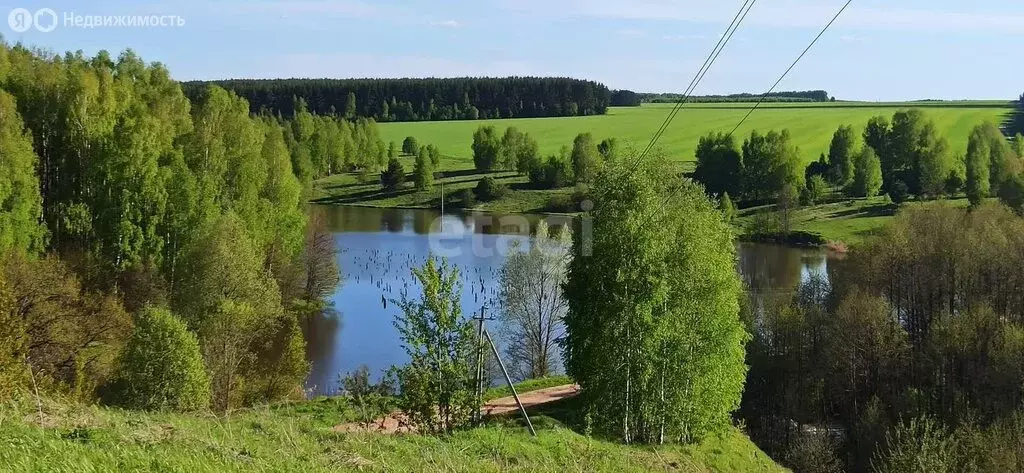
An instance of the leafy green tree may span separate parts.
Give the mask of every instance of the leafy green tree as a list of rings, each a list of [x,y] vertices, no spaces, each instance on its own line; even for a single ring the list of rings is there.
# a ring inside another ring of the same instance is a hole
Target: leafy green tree
[[[433,169],[436,170],[440,168],[441,162],[441,155],[438,147],[432,144],[427,145],[427,149],[431,164]]]
[[[664,207],[664,196],[679,185],[673,174],[664,171],[666,164],[662,158],[656,163],[646,161],[632,174],[625,165],[613,165],[613,169],[599,175],[593,189],[594,210],[586,216],[592,223],[592,237],[575,240],[565,291],[569,306],[565,321],[567,333],[564,346],[567,373],[582,386],[580,402],[595,431],[613,434],[628,442],[694,441],[729,424],[730,414],[738,405],[746,373],[743,347],[748,338],[739,317],[740,280],[733,268],[735,255],[732,232],[719,211],[698,186],[687,182]]]
[[[889,140],[890,124],[889,119],[883,116],[877,116],[870,118],[863,133],[864,146],[871,148],[880,161],[883,162],[883,156],[888,156],[889,150]],[[883,163],[883,187],[888,191],[888,186],[892,179],[890,169]]]
[[[500,161],[503,169],[514,169],[523,174],[528,174],[529,170],[539,161],[538,143],[530,137],[528,133],[521,132],[514,127],[508,127],[501,140]]]
[[[871,198],[878,194],[881,188],[883,179],[880,161],[873,148],[869,146],[865,146],[855,158],[855,169],[854,178],[852,184],[852,193],[856,196]]]
[[[854,162],[855,158],[856,136],[851,125],[841,126],[834,134],[830,145],[828,157],[829,173],[829,179],[832,184],[838,187],[844,187],[850,184],[854,177],[855,167]]]
[[[976,126],[969,135],[967,153],[965,160],[966,164],[966,194],[972,205],[979,205],[982,200],[990,195],[990,158],[991,154],[990,143],[983,126]]]
[[[419,145],[415,137],[411,136],[408,136],[403,140],[402,149],[403,154],[411,156],[417,154],[419,150]]]
[[[399,407],[408,417],[411,423],[423,432],[448,433],[469,423],[475,407],[473,392],[474,382],[469,364],[474,343],[471,323],[461,313],[459,271],[442,260],[439,264],[432,255],[422,267],[413,269],[413,275],[422,287],[423,293],[418,299],[411,299],[406,291],[398,303],[401,311],[394,322],[409,360],[407,365],[395,368],[400,393]]]
[[[0,90],[0,156],[4,156],[0,161],[0,255],[4,255],[11,251],[23,252],[31,254],[37,253],[44,249],[46,233],[46,227],[41,223],[42,215],[42,199],[36,171],[37,157],[33,150],[31,137],[26,131],[17,110],[14,97]]]
[[[920,194],[929,197],[937,197],[944,193],[946,180],[953,168],[953,158],[949,148],[948,142],[944,137],[940,137],[933,122],[929,121],[923,125],[918,139],[915,159],[916,159],[919,176]]]
[[[394,191],[402,187],[405,182],[405,171],[398,159],[390,159],[387,167],[380,175],[380,182],[384,189],[390,191]]]
[[[474,132],[472,145],[474,165],[478,171],[489,171],[497,167],[501,148],[501,143],[493,126],[481,126]]]
[[[1016,153],[1007,141],[999,127],[991,122],[986,122],[975,128],[979,139],[987,140],[989,152],[989,168],[990,187],[993,194],[998,193],[1003,182],[1021,173],[1022,167],[1021,162]]]
[[[743,155],[744,180],[747,194],[754,199],[775,198],[787,185],[795,189],[804,188],[804,173],[799,151],[793,144],[788,129],[781,132],[771,131],[764,136],[753,130],[749,139],[745,140],[742,147]]]
[[[1014,137],[1012,147],[1014,152],[1019,159],[1024,160],[1024,134],[1018,132]]]
[[[829,191],[829,185],[821,175],[814,175],[808,180],[804,192],[805,190],[804,200],[809,205],[813,205],[820,202],[825,198]]]
[[[184,323],[165,309],[147,308],[137,315],[134,329],[123,354],[120,367],[121,403],[133,409],[191,411],[207,408],[210,401],[210,382],[205,371],[199,345],[195,335],[189,332]]]
[[[594,141],[593,136],[589,133],[583,133],[576,136],[574,140],[570,158],[572,164],[574,177],[577,183],[589,183],[593,181],[602,166],[601,155]]]
[[[897,111],[893,116],[891,128],[887,139],[886,152],[879,154],[883,171],[883,179],[887,175],[891,176],[888,182],[899,180],[908,186],[909,194],[921,194],[921,175],[917,160],[920,138],[923,132],[926,122],[923,112],[917,109]]]
[[[389,159],[392,159],[397,157],[397,153],[396,146],[394,141],[390,141],[388,147],[388,153],[387,155]]]
[[[433,185],[433,169],[431,160],[429,158],[429,153],[426,146],[420,148],[415,161],[414,173],[414,180],[415,188],[422,191],[431,189]]]
[[[732,135],[714,132],[700,138],[696,151],[696,158],[697,162],[694,174],[694,179],[704,185],[706,192],[710,195],[717,195],[728,194],[738,196],[742,195],[744,183],[743,178],[744,171],[741,152]]]

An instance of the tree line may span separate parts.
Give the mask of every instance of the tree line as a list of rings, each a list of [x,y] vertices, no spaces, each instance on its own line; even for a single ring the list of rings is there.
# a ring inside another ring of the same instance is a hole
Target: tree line
[[[968,211],[938,202],[902,210],[885,229],[851,251],[845,260],[831,260],[828,274],[809,277],[791,291],[751,295],[743,312],[753,339],[746,350],[750,369],[740,413],[755,440],[773,456],[784,459],[797,471],[950,471],[1020,471],[1024,464],[1020,453],[1024,366],[1024,307],[1020,274],[1024,220],[1000,203],[988,202]],[[907,465],[927,465],[914,470]]]
[[[186,94],[191,97],[197,96],[211,83],[247,99],[254,111],[291,116],[296,113],[296,98],[302,98],[311,112],[319,115],[338,116],[352,120],[358,118],[372,118],[379,122],[392,121],[463,120],[603,115],[610,103],[612,93],[607,87],[597,82],[557,77],[509,77],[501,78],[356,79],[278,79],[268,80],[242,79],[188,82],[184,84]]]
[[[686,101],[698,103],[733,102],[751,102],[759,100],[763,97],[766,102],[823,102],[834,101],[834,97],[829,96],[825,90],[813,90],[811,91],[787,91],[773,92],[766,95],[762,94],[743,93],[722,95],[689,96]],[[675,103],[684,98],[684,94],[674,93],[639,93],[639,99],[645,103]]]
[[[975,206],[988,197],[1000,196],[1013,207],[1020,208],[1024,202],[1024,182],[1020,177],[1024,155],[1024,139],[1018,137],[1009,142],[995,123],[982,123],[971,130],[966,155],[954,155],[946,138],[940,135],[934,122],[918,109],[896,111],[892,117],[877,116],[870,119],[859,136],[850,125],[840,126],[833,135],[827,154],[823,152],[817,161],[805,166],[799,149],[794,146],[787,130],[762,134],[756,130],[740,145],[732,135],[712,132],[700,139],[696,152],[697,165],[692,178],[702,183],[710,194],[754,203],[766,201],[814,203],[835,192],[851,197],[872,197],[880,193],[888,195],[893,202],[899,204],[910,198],[926,200],[965,194]]]
[[[291,119],[252,115],[246,100],[213,85],[191,102],[161,64],[145,62],[129,49],[114,59],[105,50],[90,58],[79,52],[60,55],[5,44],[0,47],[0,241],[0,384],[6,392],[33,384],[43,391],[142,409],[227,409],[301,395],[308,369],[302,326],[304,317],[319,310],[339,280],[332,241],[321,222],[306,220],[304,181],[317,172],[304,156],[309,146],[313,164],[330,166],[317,157],[316,127],[301,110]],[[361,151],[330,163],[362,163]],[[371,137],[369,123],[350,127]]]

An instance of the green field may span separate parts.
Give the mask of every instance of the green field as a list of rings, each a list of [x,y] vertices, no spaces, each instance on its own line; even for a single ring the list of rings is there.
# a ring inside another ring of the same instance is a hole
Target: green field
[[[448,159],[444,168],[472,168],[471,150],[472,134],[481,125],[494,125],[500,132],[513,125],[538,140],[541,154],[556,154],[562,145],[570,145],[577,134],[590,131],[597,139],[616,137],[626,145],[642,149],[670,111],[672,104],[648,104],[640,107],[612,107],[606,115],[582,117],[426,122],[383,123],[379,125],[382,138],[400,145],[405,136],[414,136],[422,144],[434,143]],[[1002,123],[1013,110],[1010,102],[981,101],[977,102],[939,102],[875,103],[853,102],[787,104],[771,103],[763,104],[736,133],[742,137],[754,130],[789,129],[808,162],[826,151],[837,126],[849,124],[861,129],[873,115],[890,116],[897,110],[914,107],[922,108],[949,140],[955,154],[965,153],[968,133],[972,127],[985,121]],[[687,104],[677,116],[659,142],[659,146],[675,160],[692,161],[697,139],[711,131],[729,132],[753,104],[744,103]]]
[[[652,447],[630,446],[580,435],[556,418],[570,406],[533,414],[539,437],[531,438],[512,416],[492,421],[485,427],[459,432],[447,437],[334,432],[332,426],[352,419],[353,409],[343,398],[327,398],[280,406],[239,411],[226,418],[205,414],[150,413],[112,409],[24,397],[0,405],[0,470],[16,472],[155,472],[180,473],[263,472],[331,472],[346,471],[393,472],[437,471],[450,472],[636,472],[657,471],[692,472],[785,472],[734,427],[697,445]]]

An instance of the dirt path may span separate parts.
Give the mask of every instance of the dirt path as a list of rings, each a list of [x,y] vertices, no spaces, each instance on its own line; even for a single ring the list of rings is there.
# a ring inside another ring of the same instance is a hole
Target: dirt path
[[[333,430],[337,432],[362,432],[367,431],[385,433],[414,432],[414,429],[408,426],[407,420],[401,413],[394,413],[384,418],[376,420],[368,429],[359,423],[348,423],[335,426]],[[541,389],[519,394],[520,400],[526,408],[544,404],[572,397],[578,394],[579,387],[573,384],[559,386]],[[487,416],[504,414],[518,410],[518,407],[513,396],[509,396],[487,401],[480,410]]]

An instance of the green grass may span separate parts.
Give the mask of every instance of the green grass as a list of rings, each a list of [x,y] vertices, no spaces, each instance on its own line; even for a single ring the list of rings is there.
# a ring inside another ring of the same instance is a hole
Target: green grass
[[[572,383],[572,380],[567,376],[552,376],[540,378],[530,379],[514,384],[518,394],[522,394],[528,392],[551,387],[560,386]],[[489,389],[483,395],[484,402],[490,400],[513,395],[506,383]]]
[[[637,447],[586,437],[538,415],[539,435],[534,439],[512,422],[494,422],[485,427],[442,438],[412,435],[348,434],[333,432],[330,426],[346,420],[348,409],[343,400],[324,400],[239,412],[227,419],[204,415],[133,412],[43,400],[41,416],[31,399],[0,404],[0,463],[3,471],[32,472],[172,472],[207,473],[234,472],[423,471],[474,472],[527,471],[587,472],[668,471],[698,472],[713,471],[783,471],[735,428],[693,446]]]
[[[550,211],[549,204],[559,196],[572,196],[573,188],[546,190],[528,189],[527,178],[512,172],[479,173],[471,169],[461,170],[452,167],[453,161],[444,161],[441,169],[449,175],[436,181],[432,190],[421,192],[413,190],[410,174],[404,187],[396,191],[386,191],[382,188],[376,175],[366,183],[360,182],[359,177],[352,173],[337,174],[319,180],[314,183],[311,198],[312,202],[328,204],[353,204],[377,207],[430,208],[440,208],[442,181],[446,206],[459,207],[462,190],[474,188],[480,179],[489,175],[511,190],[497,200],[488,202],[477,202],[473,209],[501,213],[544,212]],[[411,173],[413,166],[413,157],[401,157],[401,161],[407,173]]]
[[[858,243],[879,230],[889,222],[898,210],[886,197],[876,197],[871,199],[851,199],[805,207],[796,210],[791,217],[791,225],[793,230],[805,231],[817,233],[829,241],[840,242],[850,245]],[[770,205],[765,207],[745,209],[740,212],[737,224],[742,230],[752,220],[754,213],[773,210]],[[969,204],[964,197],[950,201],[953,205],[965,207]],[[902,208],[923,205],[919,202],[907,202]]]
[[[443,167],[454,169],[472,169],[471,135],[480,125],[494,125],[501,134],[506,127],[513,126],[530,133],[538,142],[541,154],[554,154],[564,145],[570,145],[577,133],[590,132],[598,139],[615,136],[625,145],[640,149],[645,147],[670,110],[673,104],[647,104],[640,107],[612,107],[606,115],[582,117],[423,122],[383,123],[379,125],[382,139],[400,144],[406,136],[415,136],[420,143],[437,145],[446,157]],[[1012,111],[1011,103],[995,101],[958,102],[931,102],[885,103],[860,102],[764,104],[751,116],[737,132],[738,137],[746,137],[753,130],[789,129],[806,160],[811,161],[827,150],[834,131],[841,125],[852,125],[860,131],[871,116],[882,115],[889,117],[899,109],[915,107],[924,109],[926,115],[934,120],[941,133],[949,139],[954,153],[964,153],[969,132],[972,127],[985,121],[1002,123]],[[680,161],[693,161],[697,139],[711,131],[729,132],[753,104],[745,103],[712,103],[708,104],[688,104],[677,116],[659,142],[659,146],[673,159]]]

